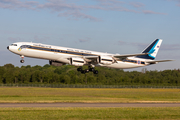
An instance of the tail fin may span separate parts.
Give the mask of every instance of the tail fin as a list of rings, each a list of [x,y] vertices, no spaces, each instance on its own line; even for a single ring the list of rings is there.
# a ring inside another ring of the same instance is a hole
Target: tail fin
[[[162,42],[162,39],[156,39],[156,40],[152,42],[149,46],[145,48],[146,49],[141,52],[144,53],[150,53],[147,55],[138,56],[138,58],[149,59],[154,60],[157,54]]]

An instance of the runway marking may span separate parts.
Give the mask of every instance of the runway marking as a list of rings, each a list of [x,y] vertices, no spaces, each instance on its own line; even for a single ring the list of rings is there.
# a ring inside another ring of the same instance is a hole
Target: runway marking
[[[122,107],[180,107],[180,103],[0,103],[0,108],[7,107],[7,108],[16,107],[117,107],[115,108]]]

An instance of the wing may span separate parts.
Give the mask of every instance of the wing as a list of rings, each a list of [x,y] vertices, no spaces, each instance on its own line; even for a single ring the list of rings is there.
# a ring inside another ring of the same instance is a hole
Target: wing
[[[119,59],[126,59],[128,57],[136,56],[140,56],[150,54],[148,53],[140,53],[138,54],[134,54],[120,55],[113,55],[112,58],[116,60]],[[99,56],[85,56],[82,58],[86,60],[85,61],[93,63],[97,63],[98,62],[97,59]]]

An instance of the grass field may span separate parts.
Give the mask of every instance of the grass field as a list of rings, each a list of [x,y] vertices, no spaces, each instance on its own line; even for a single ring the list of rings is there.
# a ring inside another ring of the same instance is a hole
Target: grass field
[[[44,103],[67,102],[74,102],[97,103],[101,103],[105,102],[110,103],[140,103],[144,102],[151,103],[180,103],[180,89],[124,89],[98,88],[100,89],[92,88],[20,88],[2,87],[0,90],[0,103]],[[166,108],[165,107],[161,108],[0,108],[0,120],[60,120],[103,120],[101,119],[108,120],[153,120],[180,120],[180,107],[170,107]]]
[[[154,103],[180,103],[180,89],[133,89],[127,88],[129,89],[123,88],[124,89],[98,88],[20,88],[16,87],[16,88],[14,88],[4,87],[0,88],[0,103],[45,103],[66,102],[75,102],[96,103],[101,103],[105,102],[110,103],[141,103],[145,102]]]
[[[0,120],[84,120],[82,119],[91,120],[98,120],[102,119],[109,120],[148,120],[152,119],[155,120],[179,120],[180,118],[180,113],[179,115],[180,108],[1,108],[0,111]]]

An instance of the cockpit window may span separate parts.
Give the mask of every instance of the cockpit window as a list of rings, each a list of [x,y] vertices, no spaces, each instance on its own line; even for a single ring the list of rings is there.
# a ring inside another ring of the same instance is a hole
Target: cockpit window
[[[11,44],[11,46],[17,46],[17,44]]]

